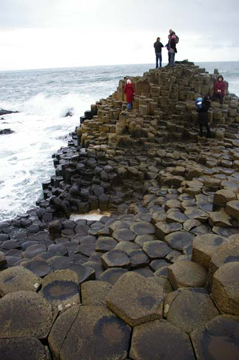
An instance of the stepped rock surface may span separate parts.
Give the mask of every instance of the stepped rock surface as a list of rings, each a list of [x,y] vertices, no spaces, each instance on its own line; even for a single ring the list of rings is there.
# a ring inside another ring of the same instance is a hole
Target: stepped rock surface
[[[50,180],[43,183],[43,198],[37,202],[37,206],[12,220],[0,222],[0,357],[4,359],[64,360],[84,358],[84,360],[103,360],[130,359],[134,360],[183,359],[238,359],[239,355],[239,157],[239,98],[228,91],[222,105],[212,101],[209,113],[212,138],[199,137],[195,100],[198,96],[212,95],[216,73],[211,75],[189,61],[177,62],[175,68],[165,67],[147,72],[141,77],[131,78],[136,92],[132,111],[128,112],[124,96],[124,87],[127,78],[121,79],[117,89],[112,95],[93,104],[80,120],[81,125],[72,133],[67,147],[63,147],[53,155],[55,174]],[[72,219],[71,214],[86,214],[92,211],[109,212],[98,220]]]

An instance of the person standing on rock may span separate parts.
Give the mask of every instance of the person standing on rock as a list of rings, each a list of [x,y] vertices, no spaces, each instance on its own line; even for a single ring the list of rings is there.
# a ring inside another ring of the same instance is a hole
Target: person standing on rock
[[[132,84],[130,79],[127,79],[126,84],[124,88],[124,93],[126,94],[127,106],[128,111],[131,111],[132,107],[132,104],[135,93],[134,92],[134,88]]]
[[[175,32],[173,32],[169,34],[168,50],[169,52],[169,65],[172,67],[176,66],[175,65],[175,53],[177,53],[176,44],[176,37]]]
[[[160,67],[162,67],[162,49],[164,46],[160,41],[160,40],[159,36],[154,44],[156,59],[156,68],[158,68],[158,60],[160,63]]]
[[[219,99],[221,106],[223,102],[223,98],[226,94],[226,82],[224,80],[222,75],[219,75],[216,82],[214,84],[214,92],[212,98],[213,102],[214,101],[218,99]]]
[[[205,96],[203,99],[199,98],[195,101],[198,113],[198,120],[200,132],[200,135],[202,138],[203,134],[203,127],[204,125],[207,131],[206,137],[209,138],[211,138],[211,133],[208,120],[208,111],[210,107],[211,104],[210,103],[209,96]]]

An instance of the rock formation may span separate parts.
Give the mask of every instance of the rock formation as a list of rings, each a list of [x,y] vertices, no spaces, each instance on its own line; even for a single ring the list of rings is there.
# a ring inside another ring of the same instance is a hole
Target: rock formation
[[[56,172],[49,182],[42,183],[44,199],[39,201],[36,208],[12,220],[0,223],[0,351],[0,357],[8,360],[19,354],[20,358],[41,360],[108,359],[156,360],[161,359],[239,359],[239,287],[238,283],[239,261],[239,99],[229,91],[222,106],[214,101],[209,112],[213,139],[199,138],[194,100],[200,95],[212,95],[213,85],[216,75],[211,75],[192,63],[185,61],[172,68],[167,67],[149,71],[142,77],[132,78],[136,94],[132,112],[126,111],[123,89],[126,79],[121,80],[115,93],[93,105],[81,120],[81,126],[77,128],[67,146],[60,149],[53,157]],[[71,213],[85,213],[98,209],[111,212],[111,216],[102,216],[99,221],[69,219]]]

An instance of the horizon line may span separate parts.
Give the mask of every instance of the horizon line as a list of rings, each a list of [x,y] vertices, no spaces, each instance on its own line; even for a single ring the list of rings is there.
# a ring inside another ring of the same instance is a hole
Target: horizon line
[[[147,65],[151,65],[155,66],[155,64],[153,63],[132,63],[128,64],[118,64],[98,65],[90,65],[72,66],[54,67],[34,68],[13,69],[0,69],[0,72],[8,72],[27,71],[37,71],[44,70],[63,69],[83,68],[100,67],[107,67],[120,66]],[[239,60],[216,61],[192,61],[188,60],[189,62],[198,63],[196,64],[205,63],[224,63],[235,62],[239,62]],[[178,60],[180,61],[184,61],[188,59],[183,59],[185,60]],[[168,63],[164,63],[162,64],[166,64]]]

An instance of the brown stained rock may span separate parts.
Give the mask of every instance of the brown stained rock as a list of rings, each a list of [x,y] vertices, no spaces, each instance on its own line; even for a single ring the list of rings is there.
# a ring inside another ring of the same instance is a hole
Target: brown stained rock
[[[239,262],[232,262],[224,265],[218,269],[215,273],[213,278],[212,291],[212,295],[220,309],[224,312],[230,314],[239,316],[239,289],[238,282],[239,266]]]
[[[167,319],[170,323],[187,333],[190,333],[204,325],[219,314],[217,309],[214,304],[206,290],[199,288],[191,289],[187,289],[177,290],[174,295],[171,305],[169,305],[165,305],[165,310],[168,310]],[[166,308],[169,307],[169,310]],[[168,294],[171,295],[172,293]]]
[[[82,304],[85,306],[106,306],[106,297],[108,293],[111,289],[112,285],[107,282],[101,281],[89,281],[87,282],[82,284],[81,287]]]
[[[224,237],[212,234],[206,234],[204,235],[200,235],[195,237],[193,241],[192,260],[198,263],[207,268],[209,267],[209,264],[211,260],[211,258],[219,246],[229,241]]]
[[[51,360],[49,349],[45,346],[36,338],[26,337],[27,338],[0,339],[0,359],[5,360]]]
[[[183,332],[173,326],[165,320],[155,320],[138,326],[134,328],[133,332],[132,341],[130,352],[130,358],[134,360],[153,360],[166,359],[194,360],[193,350],[188,336]]]
[[[179,261],[174,264],[168,267],[168,278],[170,282],[174,289],[177,289],[183,287],[202,287],[206,284],[207,278],[207,273],[205,269],[205,268],[198,264],[191,261]]]
[[[128,270],[121,268],[110,268],[105,271],[99,276],[99,280],[102,281],[107,282],[113,285],[114,285],[119,278],[128,271]]]
[[[235,200],[236,198],[235,192],[231,191],[233,190],[225,189],[221,189],[223,190],[218,190],[214,195],[214,199],[213,201],[214,205],[217,205],[221,207],[225,207],[228,201]]]
[[[146,242],[143,246],[143,250],[151,260],[159,258],[164,258],[172,249],[163,241],[158,240],[156,241],[152,241]]]
[[[190,335],[196,356],[198,360],[207,359],[224,360],[222,359],[239,360],[239,318],[231,316],[226,315],[222,315],[216,317],[212,320],[207,323],[203,329],[199,329],[191,333]]]
[[[99,252],[106,252],[111,250],[115,248],[115,247],[118,243],[117,241],[110,237],[101,237],[96,241],[95,246],[95,250]]]
[[[155,226],[148,222],[142,221],[140,222],[136,222],[130,225],[130,230],[134,232],[137,235],[151,235],[155,233]]]
[[[47,337],[55,318],[56,314],[50,303],[34,292],[30,291],[20,291],[8,294],[0,300],[0,338],[11,338],[34,337],[40,339],[44,339]]]
[[[111,268],[123,268],[130,269],[131,265],[130,264],[130,260],[126,253],[122,251],[118,250],[112,250],[102,255],[101,259],[103,267],[106,269]]]
[[[117,360],[126,359],[130,338],[130,328],[123,321],[119,319],[104,307],[96,306],[83,306],[78,308],[78,313],[76,317],[74,313],[74,320],[71,315],[71,326],[68,326],[69,331],[61,334],[60,329],[65,330],[65,319],[68,312],[60,316],[55,323],[50,334],[49,339],[50,347],[55,356],[62,360],[75,360],[82,359],[87,360],[94,359]],[[60,335],[61,341],[58,340]]]
[[[233,200],[228,202],[227,203],[225,209],[226,213],[230,215],[234,218],[238,220],[239,220],[239,200]]]
[[[158,222],[160,223],[156,223],[155,228],[156,226],[156,232],[155,230],[156,235],[160,240],[164,240],[167,235],[174,232],[179,231],[182,229],[182,225],[179,223],[170,223]]]
[[[16,267],[9,268],[1,272],[0,273],[0,294],[2,297],[7,294],[22,290],[28,291],[32,291],[36,292],[39,288],[41,284],[41,279],[30,271],[20,266],[14,266]]]
[[[52,270],[48,263],[44,260],[39,258],[35,258],[28,261],[26,261],[23,263],[22,264],[23,267],[27,269],[33,273],[37,276],[42,277],[44,277],[49,274]]]
[[[194,235],[186,231],[177,231],[170,234],[165,237],[165,240],[169,246],[173,249],[182,251],[184,247],[188,247],[188,246],[192,245],[194,237],[195,237]]]
[[[163,306],[163,290],[161,286],[157,285],[153,279],[144,277],[134,272],[128,272],[121,277],[107,295],[106,302],[108,307],[119,317],[132,327],[148,321],[162,318]]]
[[[42,288],[40,292],[43,298],[52,303],[52,305],[57,306],[59,311],[61,311],[67,308],[76,304],[80,303],[79,284],[78,276],[75,271],[70,270],[66,269],[67,270],[58,270],[51,274],[45,277],[42,282]]]

